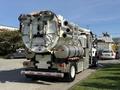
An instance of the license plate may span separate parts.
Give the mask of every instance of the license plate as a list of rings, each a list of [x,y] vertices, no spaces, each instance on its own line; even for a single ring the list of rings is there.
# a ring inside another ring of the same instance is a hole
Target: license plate
[[[105,56],[111,56],[109,54],[105,54]]]

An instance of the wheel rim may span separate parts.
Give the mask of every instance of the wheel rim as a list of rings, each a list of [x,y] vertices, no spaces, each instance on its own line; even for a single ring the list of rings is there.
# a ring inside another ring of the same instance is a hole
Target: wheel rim
[[[75,67],[73,65],[71,68],[71,77],[74,78],[75,76]]]

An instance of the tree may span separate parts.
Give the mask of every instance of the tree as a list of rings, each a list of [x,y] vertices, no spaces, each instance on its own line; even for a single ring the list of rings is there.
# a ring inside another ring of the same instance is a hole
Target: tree
[[[10,52],[14,52],[17,48],[24,47],[22,40],[21,35],[19,31],[14,31],[2,30],[4,31],[0,32],[0,54],[4,55],[10,53]]]

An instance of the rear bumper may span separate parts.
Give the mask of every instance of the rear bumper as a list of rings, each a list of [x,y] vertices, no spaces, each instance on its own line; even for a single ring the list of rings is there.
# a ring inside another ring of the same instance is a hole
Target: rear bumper
[[[63,78],[64,77],[64,73],[52,72],[46,72],[34,71],[21,71],[21,74],[24,75],[30,75],[41,76],[54,77],[58,77]]]
[[[115,56],[102,56],[99,58],[106,59],[115,59]]]

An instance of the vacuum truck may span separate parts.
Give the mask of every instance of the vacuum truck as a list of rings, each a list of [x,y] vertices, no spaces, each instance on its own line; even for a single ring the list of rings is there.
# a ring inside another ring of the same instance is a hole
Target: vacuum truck
[[[91,65],[92,65],[92,48],[93,36],[90,30],[80,27],[77,25],[63,18],[63,16],[59,15],[57,15],[51,11],[39,11],[41,12],[36,12],[28,14],[22,14],[19,16],[20,26],[20,30],[24,44],[25,44],[26,52],[26,56],[27,60],[23,62],[23,66],[25,67],[25,70],[21,71],[21,74],[25,75],[27,78],[44,77],[53,77],[64,78],[68,81],[72,81],[75,79],[76,73],[78,73],[86,69]]]

